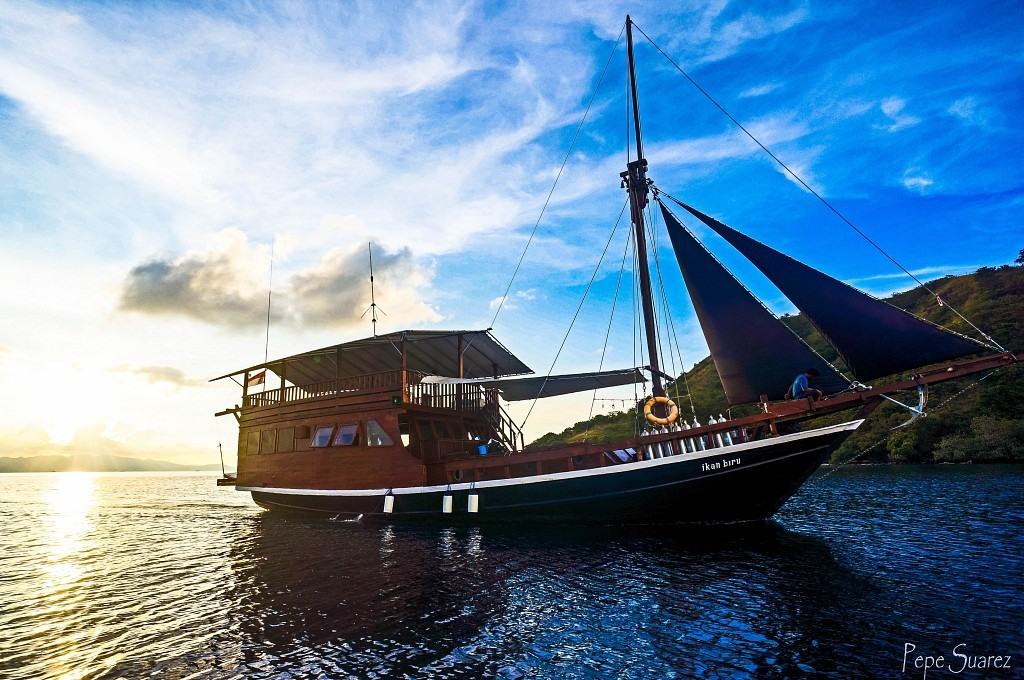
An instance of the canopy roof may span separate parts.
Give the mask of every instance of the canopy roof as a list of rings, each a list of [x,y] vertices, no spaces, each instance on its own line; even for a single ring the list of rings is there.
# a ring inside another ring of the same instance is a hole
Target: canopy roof
[[[506,379],[463,379],[433,376],[428,376],[423,379],[423,383],[438,383],[475,384],[498,388],[506,401],[517,401],[556,396],[596,389],[644,382],[645,378],[639,370],[634,368],[596,372]]]
[[[283,371],[288,381],[300,386],[342,378],[402,369],[402,343],[405,342],[408,370],[441,376],[458,377],[460,342],[462,350],[463,378],[491,378],[532,373],[531,369],[516,357],[486,330],[407,330],[334,345],[236,370],[213,379],[218,380],[264,369],[269,370],[280,376]]]

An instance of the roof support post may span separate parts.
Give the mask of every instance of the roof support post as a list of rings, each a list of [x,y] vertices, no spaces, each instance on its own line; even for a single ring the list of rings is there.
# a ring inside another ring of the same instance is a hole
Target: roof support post
[[[334,388],[335,394],[341,393],[341,387],[340,382],[341,374],[342,352],[340,348],[335,348],[335,383]]]
[[[403,403],[408,403],[409,401],[408,376],[407,367],[407,355],[406,338],[403,334],[400,347],[401,351],[401,393]]]
[[[460,379],[464,377],[464,337],[461,333],[457,335],[457,375]],[[461,383],[457,383],[456,386],[456,396],[457,408],[461,409],[463,392],[463,387]]]
[[[247,369],[244,373],[242,385],[243,390],[242,397],[242,405],[243,409],[246,406],[250,375],[250,373]]]
[[[279,403],[284,403],[285,399],[286,375],[286,362],[282,361],[280,365],[280,384]]]

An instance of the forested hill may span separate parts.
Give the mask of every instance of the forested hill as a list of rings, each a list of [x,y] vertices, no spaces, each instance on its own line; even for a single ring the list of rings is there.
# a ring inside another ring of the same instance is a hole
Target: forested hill
[[[941,408],[935,408],[947,398],[977,381],[979,375],[934,386],[930,389],[928,415],[907,429],[890,432],[892,427],[906,420],[907,412],[889,403],[879,408],[858,431],[835,452],[833,461],[845,460],[876,443],[883,442],[859,460],[865,462],[968,462],[1024,460],[1024,367],[1015,365],[1001,370]],[[1011,351],[1024,349],[1024,250],[1016,266],[985,267],[971,274],[945,277],[927,283],[942,298]],[[559,433],[547,433],[530,446],[582,441],[588,429],[590,441],[607,441],[632,436],[635,430],[636,408],[581,421]],[[726,411],[728,404],[710,356],[687,371],[686,378],[700,422]],[[889,301],[922,317],[976,338],[977,334],[946,306],[939,306],[932,295],[921,287],[890,296]],[[802,315],[786,315],[782,319],[830,361],[842,366],[833,348],[825,342]],[[733,408],[733,416],[753,412],[753,407]],[[670,396],[677,392],[671,383],[668,389]],[[688,404],[680,403],[681,410],[688,412]],[[680,378],[679,394],[686,391]]]

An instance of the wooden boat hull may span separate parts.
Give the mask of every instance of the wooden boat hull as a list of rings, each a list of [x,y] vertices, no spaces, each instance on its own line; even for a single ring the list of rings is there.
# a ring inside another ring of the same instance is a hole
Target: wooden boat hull
[[[537,521],[612,524],[661,524],[738,522],[768,519],[824,461],[839,443],[864,421],[860,420],[828,427],[696,453],[622,464],[595,469],[444,486],[349,490],[315,489],[281,489],[237,487],[251,493],[255,502],[268,509],[392,520],[431,519],[454,523],[529,520]],[[476,512],[472,512],[471,496],[476,496]]]

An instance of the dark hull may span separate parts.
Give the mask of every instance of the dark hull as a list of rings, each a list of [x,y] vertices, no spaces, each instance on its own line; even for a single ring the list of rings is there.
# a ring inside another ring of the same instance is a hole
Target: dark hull
[[[755,521],[769,518],[825,460],[832,450],[861,423],[857,422],[703,452],[584,471],[469,484],[394,490],[392,513],[384,513],[387,490],[347,491],[317,490],[251,490],[254,501],[266,508],[385,519],[439,519],[449,522],[519,521],[523,520],[619,524],[702,523]],[[471,493],[478,497],[478,512],[469,512]],[[443,512],[446,496],[451,496],[451,513]]]

